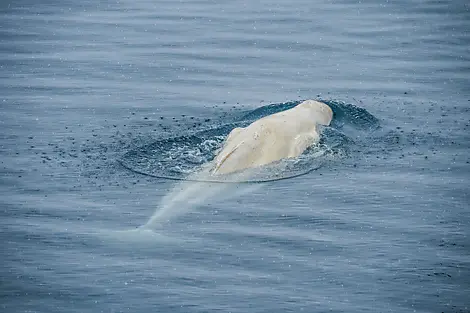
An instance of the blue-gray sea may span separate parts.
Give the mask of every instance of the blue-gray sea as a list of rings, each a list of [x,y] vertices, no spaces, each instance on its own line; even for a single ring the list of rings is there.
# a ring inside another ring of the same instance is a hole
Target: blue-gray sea
[[[264,1],[167,0],[67,1],[6,0],[0,4],[0,312],[460,312],[470,312],[470,7],[467,1],[278,0]],[[287,179],[235,184],[184,182],[185,174],[211,158],[230,128],[293,106],[303,99],[320,99],[334,106],[335,117],[331,126],[324,129],[321,140],[328,157],[312,158],[297,171],[275,168],[272,176]],[[176,203],[165,220],[142,232],[138,229],[169,202]],[[200,191],[187,194],[184,190],[196,186]]]

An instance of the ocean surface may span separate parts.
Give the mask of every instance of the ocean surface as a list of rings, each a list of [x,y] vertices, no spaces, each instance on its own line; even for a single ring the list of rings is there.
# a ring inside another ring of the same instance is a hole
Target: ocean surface
[[[0,3],[0,312],[470,312],[470,7],[467,1],[416,0],[412,1],[294,1],[136,0],[104,1],[7,1]],[[332,125],[322,132],[322,155],[313,154],[297,168],[273,168],[268,176],[249,183],[211,183],[185,181],[186,175],[211,158],[230,129],[312,98],[330,103],[336,112]],[[165,217],[155,224],[152,219],[163,212]]]

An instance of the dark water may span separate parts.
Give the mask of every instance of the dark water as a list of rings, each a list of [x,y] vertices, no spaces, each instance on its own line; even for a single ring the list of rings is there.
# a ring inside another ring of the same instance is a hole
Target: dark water
[[[0,36],[0,172],[0,224],[2,244],[0,259],[0,311],[7,312],[469,312],[470,303],[469,176],[470,118],[470,8],[465,1],[204,1],[19,1],[1,3]],[[203,200],[150,232],[129,232],[147,221],[180,182],[138,174],[122,166],[122,159],[163,139],[210,132],[273,107],[268,104],[289,103],[308,98],[320,98],[337,103],[344,101],[366,111],[336,109],[336,124],[324,133],[324,141],[339,137],[343,153],[304,176],[261,184],[232,186],[221,195]],[[370,128],[370,116],[377,118],[378,128]]]

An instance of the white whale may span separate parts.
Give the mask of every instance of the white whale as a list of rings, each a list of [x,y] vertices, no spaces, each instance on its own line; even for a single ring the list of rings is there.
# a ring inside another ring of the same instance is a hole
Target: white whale
[[[309,147],[320,140],[319,125],[329,125],[334,115],[330,107],[324,103],[313,100],[306,100],[293,108],[261,118],[244,128],[236,128],[232,130],[226,139],[224,144],[214,160],[212,175],[226,174],[264,165],[286,158],[291,158],[299,156]]]

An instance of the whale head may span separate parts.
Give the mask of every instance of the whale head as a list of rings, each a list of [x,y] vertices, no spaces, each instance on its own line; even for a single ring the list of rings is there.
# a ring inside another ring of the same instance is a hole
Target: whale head
[[[325,126],[329,125],[333,117],[333,112],[331,108],[325,103],[314,100],[306,100],[301,103],[295,107],[301,109],[305,110],[314,118],[317,123]]]

